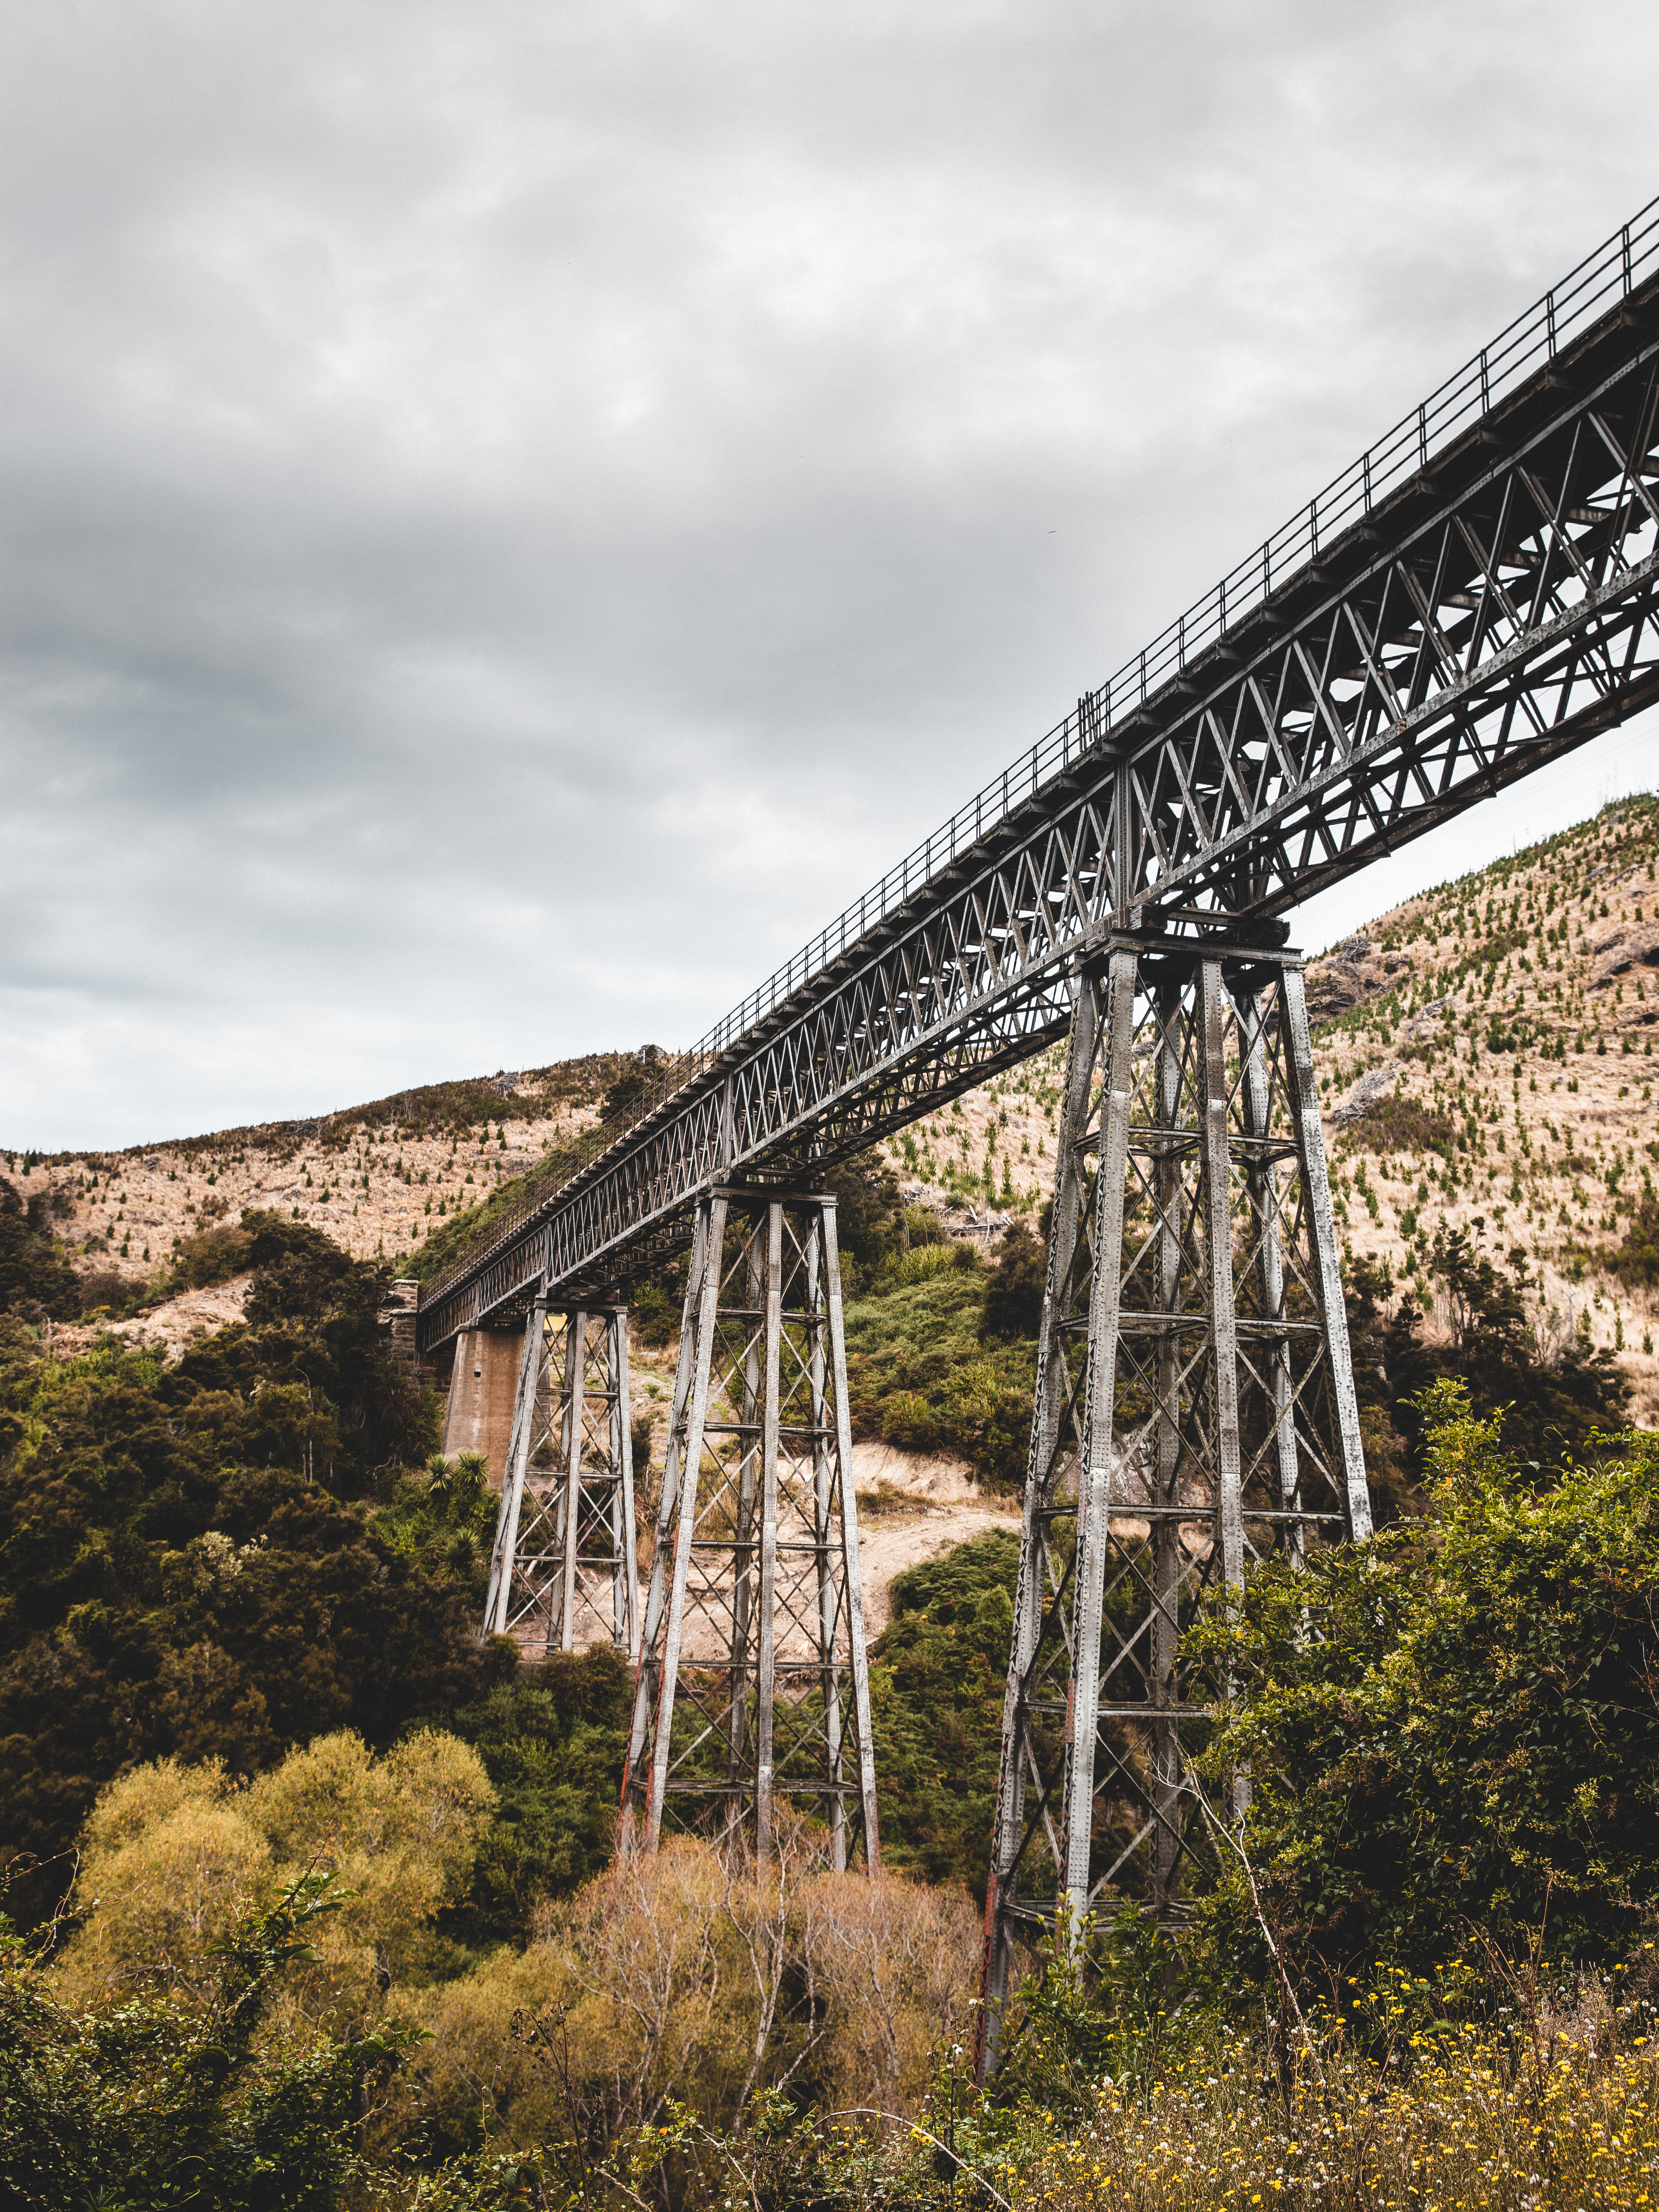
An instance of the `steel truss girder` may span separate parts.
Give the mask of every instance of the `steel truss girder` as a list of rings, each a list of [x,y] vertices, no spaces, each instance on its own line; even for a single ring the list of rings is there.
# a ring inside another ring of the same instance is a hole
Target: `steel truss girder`
[[[640,1645],[626,1310],[619,1306],[552,1315],[538,1297],[528,1316],[493,1550],[483,1632],[509,1636],[536,1652],[570,1651],[606,1640],[636,1661]]]
[[[720,1186],[697,1206],[622,1802],[621,1850],[653,1850],[665,1822],[732,1838],[746,1829],[759,1858],[772,1850],[781,1800],[822,1816],[838,1871],[859,1846],[872,1875],[879,1863],[869,1686],[864,1632],[836,1214],[833,1197]]]
[[[1196,1844],[1187,1763],[1206,1715],[1225,1688],[1181,1656],[1181,1637],[1215,1592],[1242,1588],[1251,1559],[1277,1553],[1299,1562],[1310,1542],[1370,1534],[1370,1516],[1301,970],[1293,957],[1223,943],[1183,947],[1145,936],[1115,935],[1079,980],[1066,1069],[987,1909],[981,2071],[994,2068],[1000,2012],[1020,1940],[1060,1915],[1074,1936],[1103,1898],[1127,1893],[1164,1915],[1177,1905]]]
[[[1097,741],[550,1199],[539,1215],[438,1286],[418,1318],[422,1346],[522,1307],[541,1283],[560,1297],[597,1296],[686,1243],[693,1198],[715,1175],[797,1173],[854,1152],[1062,1034],[1065,973],[1106,927],[1160,916],[1178,932],[1205,914],[1255,932],[1299,901],[1561,755],[1659,697],[1659,455],[1655,454],[1657,279],[1514,392],[1147,699],[1105,727]]]

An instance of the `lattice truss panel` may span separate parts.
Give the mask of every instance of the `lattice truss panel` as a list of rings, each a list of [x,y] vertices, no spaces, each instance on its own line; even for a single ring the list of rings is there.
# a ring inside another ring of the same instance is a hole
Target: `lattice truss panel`
[[[654,1847],[664,1823],[724,1837],[750,1824],[760,1855],[770,1850],[780,1799],[824,1822],[837,1868],[859,1848],[873,1872],[878,1855],[834,1200],[721,1188],[698,1208],[651,1574],[623,1804],[623,1848]]]
[[[1009,1679],[988,1927],[988,2013],[994,2021],[1018,1943],[1064,1908],[1073,1923],[1125,1893],[1176,1911],[1206,1844],[1186,1771],[1219,1686],[1179,1652],[1182,1636],[1218,1590],[1241,1587],[1252,1563],[1272,1554],[1300,1562],[1309,1544],[1368,1534],[1370,1523],[1299,965],[1279,953],[1160,946],[1147,938],[1115,939],[1105,966],[1082,976],[1070,1037]]]
[[[421,1310],[422,1346],[525,1301],[539,1282],[589,1295],[684,1244],[693,1194],[713,1176],[756,1170],[802,1175],[907,1123],[1063,1033],[1066,973],[1107,927],[1215,913],[1249,930],[1659,698],[1659,468],[1654,326],[1659,289],[1650,283],[1240,617],[1146,698],[1087,697],[1066,725],[1065,765],[713,1061],[498,1248],[482,1255]]]
[[[573,1650],[605,1641],[637,1657],[638,1613],[626,1311],[620,1307],[550,1314],[539,1298],[530,1308],[496,1529],[484,1622],[485,1632],[511,1635],[532,1651]]]

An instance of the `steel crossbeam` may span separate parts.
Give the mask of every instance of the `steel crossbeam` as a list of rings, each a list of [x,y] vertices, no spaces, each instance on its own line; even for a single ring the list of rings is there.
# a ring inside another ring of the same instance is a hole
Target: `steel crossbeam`
[[[538,1291],[562,1305],[606,1295],[690,1242],[693,1201],[717,1176],[791,1175],[852,1153],[1061,1036],[1071,1014],[1066,977],[1112,927],[1183,933],[1224,918],[1248,936],[1310,896],[1659,699],[1659,276],[1637,276],[1656,235],[1650,222],[1638,252],[1607,250],[1616,303],[1561,344],[1553,294],[1540,364],[1431,447],[1425,402],[1419,466],[1374,498],[1370,458],[1343,496],[1346,524],[1333,537],[1313,505],[1300,566],[1279,577],[1269,556],[1256,597],[1223,586],[1200,651],[1158,649],[1164,679],[1139,692],[1121,680],[1079,703],[1024,797],[1004,778],[1005,808],[972,842],[958,842],[957,817],[943,858],[892,903],[885,884],[866,924],[843,917],[838,949],[739,1030],[723,1024],[689,1078],[521,1222],[432,1289],[418,1316],[421,1346],[523,1312]],[[1478,392],[1483,404],[1493,382],[1483,352]]]

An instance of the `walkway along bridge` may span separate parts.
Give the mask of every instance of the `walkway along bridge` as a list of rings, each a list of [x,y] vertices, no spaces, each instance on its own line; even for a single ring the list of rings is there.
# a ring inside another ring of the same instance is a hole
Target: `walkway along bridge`
[[[467,1330],[525,1331],[486,1626],[564,1644],[610,1637],[639,1659],[622,1843],[648,1849],[667,1820],[747,1828],[763,1854],[786,1798],[820,1810],[838,1863],[878,1861],[835,1221],[822,1170],[1063,1036],[1067,1060],[988,1913],[988,1995],[999,1999],[1021,1937],[1121,1890],[1171,1913],[1203,1872],[1187,1754],[1218,1692],[1180,1656],[1180,1636],[1209,1590],[1241,1584],[1251,1558],[1368,1532],[1370,1521],[1304,1003],[1286,910],[1659,699],[1659,200],[1514,323],[712,1030],[623,1129],[425,1296],[416,1328],[427,1352]],[[689,1286],[647,1595],[637,1611],[623,1302],[629,1281],[690,1247]]]

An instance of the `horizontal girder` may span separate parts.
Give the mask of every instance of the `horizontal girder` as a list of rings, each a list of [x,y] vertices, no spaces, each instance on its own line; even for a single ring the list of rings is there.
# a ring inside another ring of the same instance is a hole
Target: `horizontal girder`
[[[713,1177],[807,1177],[1059,1038],[1070,1015],[1069,975],[1112,924],[1201,934],[1208,921],[1262,930],[1286,910],[1659,698],[1659,275],[1636,282],[1627,233],[1616,306],[1559,348],[1553,294],[1543,363],[1374,501],[1367,456],[1364,502],[1339,537],[1322,539],[1316,501],[1303,564],[1228,617],[1225,586],[1215,635],[1143,697],[1121,680],[1081,702],[1048,747],[1057,764],[1023,797],[1004,779],[1006,806],[983,833],[951,854],[906,896],[853,931],[841,949],[735,1035],[715,1032],[696,1072],[564,1185],[434,1290],[419,1315],[422,1346],[521,1310],[540,1283],[556,1300],[592,1296],[639,1275],[687,1239],[690,1202]]]

